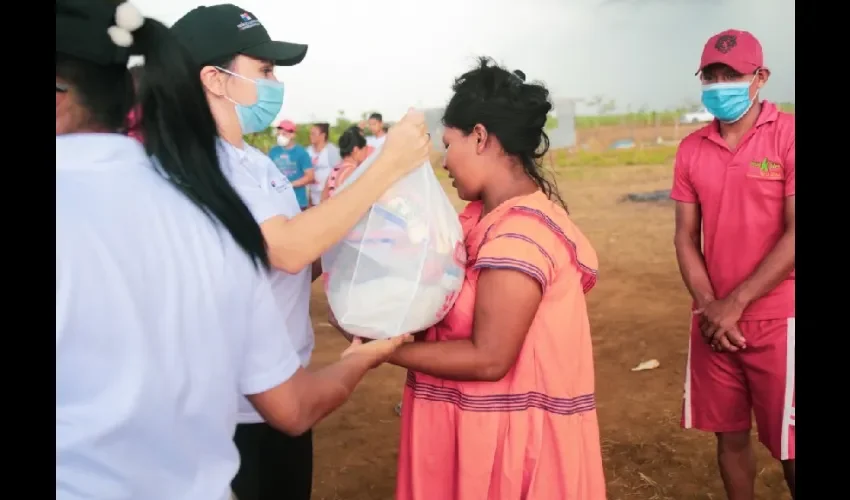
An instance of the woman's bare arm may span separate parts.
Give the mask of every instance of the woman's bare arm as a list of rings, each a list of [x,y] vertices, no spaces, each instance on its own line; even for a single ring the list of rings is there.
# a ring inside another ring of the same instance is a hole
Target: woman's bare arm
[[[405,336],[358,345],[353,345],[343,353],[342,359],[328,366],[315,370],[298,369],[293,376],[283,383],[265,392],[247,396],[251,403],[269,424],[291,435],[300,435],[313,427],[316,423],[347,401],[357,385],[369,370],[383,363],[393,351],[410,339]]]
[[[389,363],[444,379],[470,381],[494,381],[502,379],[515,363],[542,298],[542,291],[539,283],[526,274],[513,270],[484,268],[479,274],[475,306],[473,334],[471,339],[465,340],[430,342],[415,342],[401,346],[390,358]]]

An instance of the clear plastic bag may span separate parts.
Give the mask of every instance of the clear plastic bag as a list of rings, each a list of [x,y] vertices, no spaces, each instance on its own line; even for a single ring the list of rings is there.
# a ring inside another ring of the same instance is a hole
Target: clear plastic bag
[[[345,331],[364,338],[382,339],[423,330],[440,321],[452,306],[463,282],[466,259],[462,230],[455,210],[440,185],[430,164],[427,162],[394,185],[363,217],[345,239],[326,252],[322,259],[328,303],[337,321]],[[370,166],[381,151],[377,150],[333,193],[343,190]]]

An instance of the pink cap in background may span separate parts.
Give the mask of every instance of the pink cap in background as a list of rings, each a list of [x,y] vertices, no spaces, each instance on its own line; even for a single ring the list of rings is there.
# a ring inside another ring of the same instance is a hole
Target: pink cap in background
[[[294,132],[296,131],[296,127],[295,123],[289,120],[282,120],[277,127],[280,130],[287,132]]]

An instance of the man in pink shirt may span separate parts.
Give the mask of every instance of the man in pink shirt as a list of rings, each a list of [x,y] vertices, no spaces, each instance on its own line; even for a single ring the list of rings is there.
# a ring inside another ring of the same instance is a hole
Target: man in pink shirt
[[[729,29],[710,38],[704,48],[698,72],[703,83],[702,102],[716,120],[685,138],[677,151],[671,197],[676,201],[676,253],[682,277],[694,300],[682,422],[684,427],[714,432],[718,440],[718,461],[729,500],[754,499],[755,461],[750,438],[751,414],[755,415],[759,439],[781,463],[793,498],[795,479],[795,116],[779,111],[773,103],[758,99],[760,89],[767,83],[771,72],[764,66],[761,45],[751,33]]]

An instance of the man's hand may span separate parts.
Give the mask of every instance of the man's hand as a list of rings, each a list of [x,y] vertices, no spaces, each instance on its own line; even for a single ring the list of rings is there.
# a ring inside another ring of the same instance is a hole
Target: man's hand
[[[693,313],[700,315],[699,322],[701,332],[706,341],[711,344],[712,348],[717,351],[735,352],[746,348],[746,340],[740,331],[737,325],[744,311],[744,306],[732,298],[728,297],[723,299],[711,301],[702,308],[698,309]]]
[[[389,339],[377,340],[364,340],[359,337],[354,337],[349,347],[341,354],[341,358],[353,355],[361,355],[370,357],[373,360],[371,366],[374,368],[387,361],[395,351],[399,347],[405,343],[412,342],[414,338],[409,334],[400,336]]]

